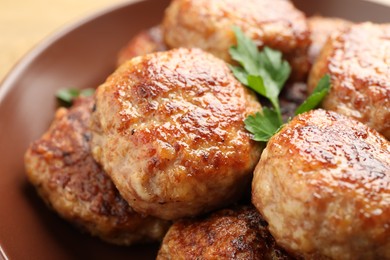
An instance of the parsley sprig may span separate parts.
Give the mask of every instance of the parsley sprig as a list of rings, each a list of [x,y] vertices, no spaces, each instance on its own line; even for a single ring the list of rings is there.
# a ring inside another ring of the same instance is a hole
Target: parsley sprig
[[[316,87],[310,96],[299,106],[295,112],[295,116],[296,115],[306,112],[315,108],[320,104],[323,99],[328,93],[330,89],[331,84],[330,83],[330,78],[329,74],[326,74],[325,76],[321,78]]]
[[[238,27],[233,27],[237,40],[237,46],[230,47],[230,54],[233,60],[237,61],[242,67],[238,67],[230,66],[234,74],[242,83],[268,99],[273,106],[276,113],[269,114],[269,116],[277,115],[278,124],[282,124],[282,117],[278,97],[291,72],[291,68],[287,61],[283,60],[280,52],[270,49],[272,48],[265,47],[262,52],[259,52],[257,46],[250,38],[246,37]]]
[[[282,58],[282,52],[266,47],[260,52],[255,43],[240,30],[237,26],[233,28],[237,41],[237,46],[231,47],[229,51],[232,59],[238,62],[240,66],[229,66],[236,78],[242,83],[270,101],[273,108],[264,107],[262,111],[250,116],[244,121],[246,129],[254,135],[253,140],[267,142],[274,134],[280,130],[283,125],[282,116],[278,97],[291,73],[291,68],[287,61]],[[297,115],[310,110],[318,106],[319,104],[329,91],[330,87],[330,78],[327,74],[319,83],[314,91],[296,111],[295,114]]]
[[[57,99],[61,102],[61,104],[67,107],[71,106],[73,102],[77,97],[81,96],[88,97],[86,96],[91,96],[94,94],[95,90],[91,88],[84,89],[70,88],[64,88],[59,90],[58,90],[56,94]]]

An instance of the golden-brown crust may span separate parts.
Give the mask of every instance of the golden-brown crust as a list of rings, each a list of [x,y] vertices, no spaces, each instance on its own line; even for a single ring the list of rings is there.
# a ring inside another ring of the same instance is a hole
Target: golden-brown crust
[[[346,30],[331,37],[324,48],[320,56],[314,66],[310,74],[308,87],[311,92],[322,76],[328,73],[331,77],[331,81],[332,87],[328,96],[324,99],[322,104],[323,108],[337,112],[354,118],[362,122],[375,129],[389,139],[390,135],[390,75],[389,71],[390,63],[390,25],[378,25],[370,23],[362,23],[364,24],[353,25]]]
[[[195,215],[229,203],[238,198],[250,180],[253,169],[258,160],[261,150],[260,145],[251,140],[251,135],[245,130],[243,121],[248,115],[259,111],[261,107],[254,95],[236,80],[224,62],[198,49],[176,49],[135,58],[122,65],[97,91],[97,109],[93,116],[93,154],[111,176],[121,193],[134,209],[143,213],[169,219]]]
[[[311,33],[311,38],[312,42],[309,49],[309,58],[311,63],[313,64],[319,55],[329,36],[333,34],[346,29],[354,23],[340,18],[328,17],[317,16],[313,16],[308,18],[308,23]]]
[[[168,50],[168,48],[163,41],[163,35],[161,26],[155,26],[136,35],[119,53],[118,57],[117,66],[121,65],[125,61],[135,57],[155,52]],[[300,82],[291,82],[286,86],[281,94],[280,99],[282,114],[284,120],[293,117],[296,109],[307,97],[306,89],[307,89],[306,83]],[[325,19],[324,23],[329,22],[326,19],[333,21],[333,19],[329,18],[317,17],[321,26],[325,27],[321,19]],[[316,34],[316,38],[320,38],[320,33],[319,30]],[[321,40],[317,39],[317,43]],[[319,46],[319,43],[315,44]],[[267,103],[267,100],[263,101]]]
[[[193,219],[187,219],[181,220],[172,225],[164,239],[157,257],[158,260],[173,259],[265,259],[293,259],[284,250],[277,246],[267,227],[268,225],[254,207],[250,206],[241,206],[230,209],[221,210],[205,217]]]
[[[118,55],[117,64],[119,66],[126,61],[134,57],[143,55],[159,51],[164,51],[168,49],[163,40],[162,30],[160,26],[155,26],[143,31],[142,31],[136,35],[130,40],[126,46],[121,49]]]
[[[237,42],[231,27],[238,26],[250,37],[254,40],[259,47],[267,46],[282,51],[293,67],[293,75],[295,79],[302,79],[306,76],[309,66],[307,55],[307,51],[310,44],[310,35],[305,15],[294,7],[291,2],[283,0],[248,0],[244,1],[236,0],[220,0],[216,1],[204,0],[174,0],[166,10],[163,22],[164,38],[167,45],[172,48],[181,47],[196,47],[201,48],[228,62],[232,61],[227,50]]]
[[[285,126],[278,134],[271,138],[255,170],[252,186],[252,198],[254,204],[268,222],[272,234],[277,242],[289,251],[309,257],[318,257],[323,256],[338,259],[386,259],[390,257],[390,143],[375,131],[359,122],[331,111],[315,110],[298,116]]]
[[[150,217],[144,217],[135,212],[121,196],[109,177],[94,160],[90,152],[90,144],[91,134],[88,130],[90,116],[93,103],[93,98],[81,98],[68,110],[62,107],[57,111],[55,119],[47,132],[39,139],[31,144],[25,156],[25,163],[28,177],[46,203],[64,218],[81,228],[111,243],[128,245],[132,243],[153,241],[161,239],[170,223]]]

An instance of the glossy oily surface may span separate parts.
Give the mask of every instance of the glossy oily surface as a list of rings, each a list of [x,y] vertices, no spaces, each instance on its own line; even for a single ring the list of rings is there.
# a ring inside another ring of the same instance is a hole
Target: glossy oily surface
[[[332,36],[325,46],[323,51],[314,65],[310,75],[308,89],[312,91],[322,76],[326,74],[330,74],[332,87],[329,94],[323,101],[322,106],[325,109],[334,111],[351,117],[369,126],[390,139],[390,77],[389,73],[390,53],[390,24],[382,25],[378,25],[369,22],[355,25]]]
[[[29,143],[38,138],[45,132],[54,116],[56,106],[55,93],[59,88],[73,86],[82,88],[99,86],[114,69],[118,51],[138,32],[160,23],[168,0],[151,0],[133,4],[124,4],[104,11],[61,31],[42,43],[22,60],[8,76],[0,87],[0,236],[1,253],[12,259],[73,259],[77,258],[94,259],[127,259],[132,258],[153,259],[157,253],[158,245],[146,246],[138,246],[127,248],[109,245],[99,240],[83,234],[48,210],[27,181],[24,168],[23,157]],[[360,0],[331,0],[325,1],[295,0],[297,7],[309,14],[317,14],[340,17],[357,21],[371,20],[385,23],[390,15],[389,7]]]
[[[342,30],[353,24],[350,21],[338,18],[318,16],[313,16],[308,19],[309,27],[311,31],[311,38],[312,42],[309,51],[309,58],[312,65],[320,53],[328,38],[334,31],[338,30]]]
[[[27,151],[25,157],[26,172],[30,182],[37,188],[39,194],[49,206],[62,217],[72,223],[80,229],[111,243],[121,245],[130,245],[145,242],[157,242],[162,239],[170,223],[156,218],[143,216],[135,212],[122,197],[112,181],[102,168],[92,157],[90,145],[91,139],[91,133],[89,129],[90,118],[94,104],[93,97],[84,97],[75,101],[74,105],[68,109],[61,107],[56,112],[55,119],[46,133],[39,139],[33,142]]]
[[[310,43],[310,32],[304,14],[293,6],[290,1],[278,0],[246,0],[244,5],[240,0],[225,0],[215,1],[201,0],[197,1],[181,0],[174,0],[167,10],[162,23],[164,31],[164,38],[168,47],[197,47],[207,51],[224,60],[231,63],[229,48],[235,44],[235,38],[232,27],[237,25],[259,46],[268,46],[281,51],[292,66],[292,76],[295,80],[304,78],[309,69],[309,65],[306,53]]]
[[[238,206],[236,207],[220,210],[208,215],[196,218],[183,219],[176,222],[169,230],[163,241],[157,257],[158,260],[171,259],[261,259],[285,260],[293,259],[282,249],[277,245],[267,229],[267,224],[258,212],[253,206]]]
[[[104,167],[124,197],[137,212],[169,220],[198,215],[226,205],[238,200],[243,191],[249,189],[253,170],[259,159],[262,148],[261,144],[253,141],[244,127],[244,119],[262,109],[253,92],[244,87],[233,75],[225,62],[199,49],[187,49],[181,48],[163,52],[159,52],[137,57],[122,64],[98,89],[95,96],[96,108],[92,115],[92,150],[94,158]]]
[[[252,201],[265,218],[276,241],[291,252],[301,252],[304,256],[317,258],[323,256],[333,259],[355,259],[359,257],[363,259],[387,259],[390,255],[390,227],[388,217],[390,213],[390,143],[381,135],[359,122],[331,111],[317,109],[297,116],[269,141],[255,170],[252,185]]]

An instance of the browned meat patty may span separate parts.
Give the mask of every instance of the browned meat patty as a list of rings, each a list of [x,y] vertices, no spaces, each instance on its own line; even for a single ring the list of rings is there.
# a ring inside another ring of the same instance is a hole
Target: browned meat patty
[[[142,31],[138,34],[133,37],[125,47],[123,47],[119,53],[117,63],[118,66],[125,62],[125,61],[137,56],[140,56],[154,52],[160,51],[164,51],[168,49],[165,44],[163,39],[162,30],[160,26],[156,26],[149,29]]]
[[[244,260],[257,259],[272,260],[281,259],[293,259],[284,250],[277,246],[267,227],[268,226],[256,209],[251,206],[242,206],[231,209],[226,209],[216,212],[209,216],[195,219],[184,219],[177,222],[170,228],[163,241],[157,257],[158,260],[173,259],[246,259]]]
[[[280,0],[212,0],[173,0],[166,10],[163,22],[164,38],[167,45],[172,48],[183,47],[197,47],[205,50],[230,63],[231,61],[228,49],[237,43],[232,28],[234,26],[238,26],[261,47],[266,46],[282,51],[293,68],[293,75],[295,79],[303,79],[307,74],[309,67],[307,52],[310,42],[310,34],[305,15],[294,7],[290,1]]]
[[[130,41],[120,52],[118,58],[118,65],[120,65],[125,61],[130,59],[134,57],[143,55],[159,51],[163,51],[168,49],[163,42],[162,35],[162,31],[160,26],[156,26],[142,32],[135,36]],[[283,92],[281,93],[280,100],[283,118],[286,120],[289,118],[294,116],[295,110],[302,102],[306,99],[307,95],[306,91],[307,87],[306,83],[300,82],[295,82],[293,83],[288,83]],[[261,102],[267,102],[266,100]]]
[[[252,201],[268,223],[270,231],[278,244],[287,250],[311,259],[326,257],[333,259],[390,259],[390,143],[374,130],[359,122],[334,112],[322,110],[314,110],[296,117],[269,141],[255,170],[252,186]]]
[[[319,56],[321,51],[330,35],[337,32],[337,31],[341,31],[346,29],[354,23],[343,19],[331,17],[314,16],[309,18],[308,17],[308,22],[311,33],[311,38],[312,42],[309,49],[309,58],[311,63],[314,64],[315,60]]]
[[[322,76],[327,73],[330,74],[332,87],[329,94],[324,100],[322,104],[323,108],[337,112],[354,118],[362,122],[375,129],[390,140],[390,24],[384,25],[378,25],[370,23],[362,23],[364,24],[353,25],[346,30],[331,37],[312,69],[309,80],[308,89],[312,91]]]
[[[175,219],[186,216],[193,216],[220,207],[238,199],[251,180],[254,167],[258,161],[261,151],[261,146],[250,139],[251,135],[245,130],[243,121],[248,115],[260,111],[261,107],[253,94],[236,80],[225,63],[211,55],[198,49],[176,49],[165,52],[159,52],[135,58],[125,63],[99,87],[96,94],[97,110],[93,114],[93,155],[104,167],[124,197],[136,211],[165,219]]]
[[[91,135],[88,129],[89,121],[93,102],[92,98],[78,99],[73,107],[69,109],[61,108],[57,111],[54,121],[47,132],[38,140],[32,143],[25,156],[25,162],[28,178],[48,205],[62,217],[95,236],[112,243],[124,245],[129,245],[134,243],[161,240],[169,226],[169,222],[150,217],[146,217],[134,212],[128,204],[120,195],[109,177],[93,159],[90,152],[90,144]]]
[[[159,51],[163,51],[168,50],[168,48],[163,41],[163,38],[161,26],[155,26],[136,35],[130,41],[125,47],[123,47],[118,56],[118,66],[122,64],[125,61],[135,57]],[[295,110],[307,97],[307,87],[306,83],[300,82],[289,82],[281,94],[280,99],[281,106],[283,118],[286,120],[289,118],[294,116]],[[267,103],[265,99],[261,101]]]

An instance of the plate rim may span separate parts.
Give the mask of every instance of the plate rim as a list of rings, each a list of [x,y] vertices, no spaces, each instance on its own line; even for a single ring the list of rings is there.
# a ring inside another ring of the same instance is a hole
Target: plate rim
[[[59,27],[36,43],[24,54],[17,61],[6,74],[4,78],[0,82],[0,107],[4,101],[12,90],[16,81],[41,54],[49,47],[59,41],[64,37],[81,26],[85,25],[92,22],[96,19],[123,8],[143,2],[152,1],[154,0],[126,0],[118,3],[114,3],[76,19],[68,24]],[[390,9],[390,3],[387,4],[373,0],[359,0],[372,4],[385,7]],[[8,259],[8,258],[0,243],[0,259]]]
[[[126,7],[132,5],[142,2],[152,1],[154,0],[125,0],[118,3],[114,3],[105,7],[101,8],[81,17],[70,23],[59,27],[51,33],[44,37],[32,46],[26,53],[22,55],[6,74],[4,78],[0,82],[0,106],[6,98],[8,94],[11,90],[14,83],[27,68],[31,64],[49,47],[70,33],[78,28],[91,22],[98,18]]]
[[[38,41],[38,42],[31,46],[29,50],[21,56],[0,81],[0,105],[1,105],[9,92],[11,91],[13,84],[23,72],[40,54],[44,52],[46,48],[50,46],[74,30],[83,25],[87,24],[100,17],[115,11],[137,3],[149,1],[154,1],[152,0],[125,0],[122,2],[114,3],[94,11],[86,15],[76,19],[68,24],[59,27]],[[390,1],[388,4],[374,0],[359,0],[361,1],[388,8],[390,8]]]

